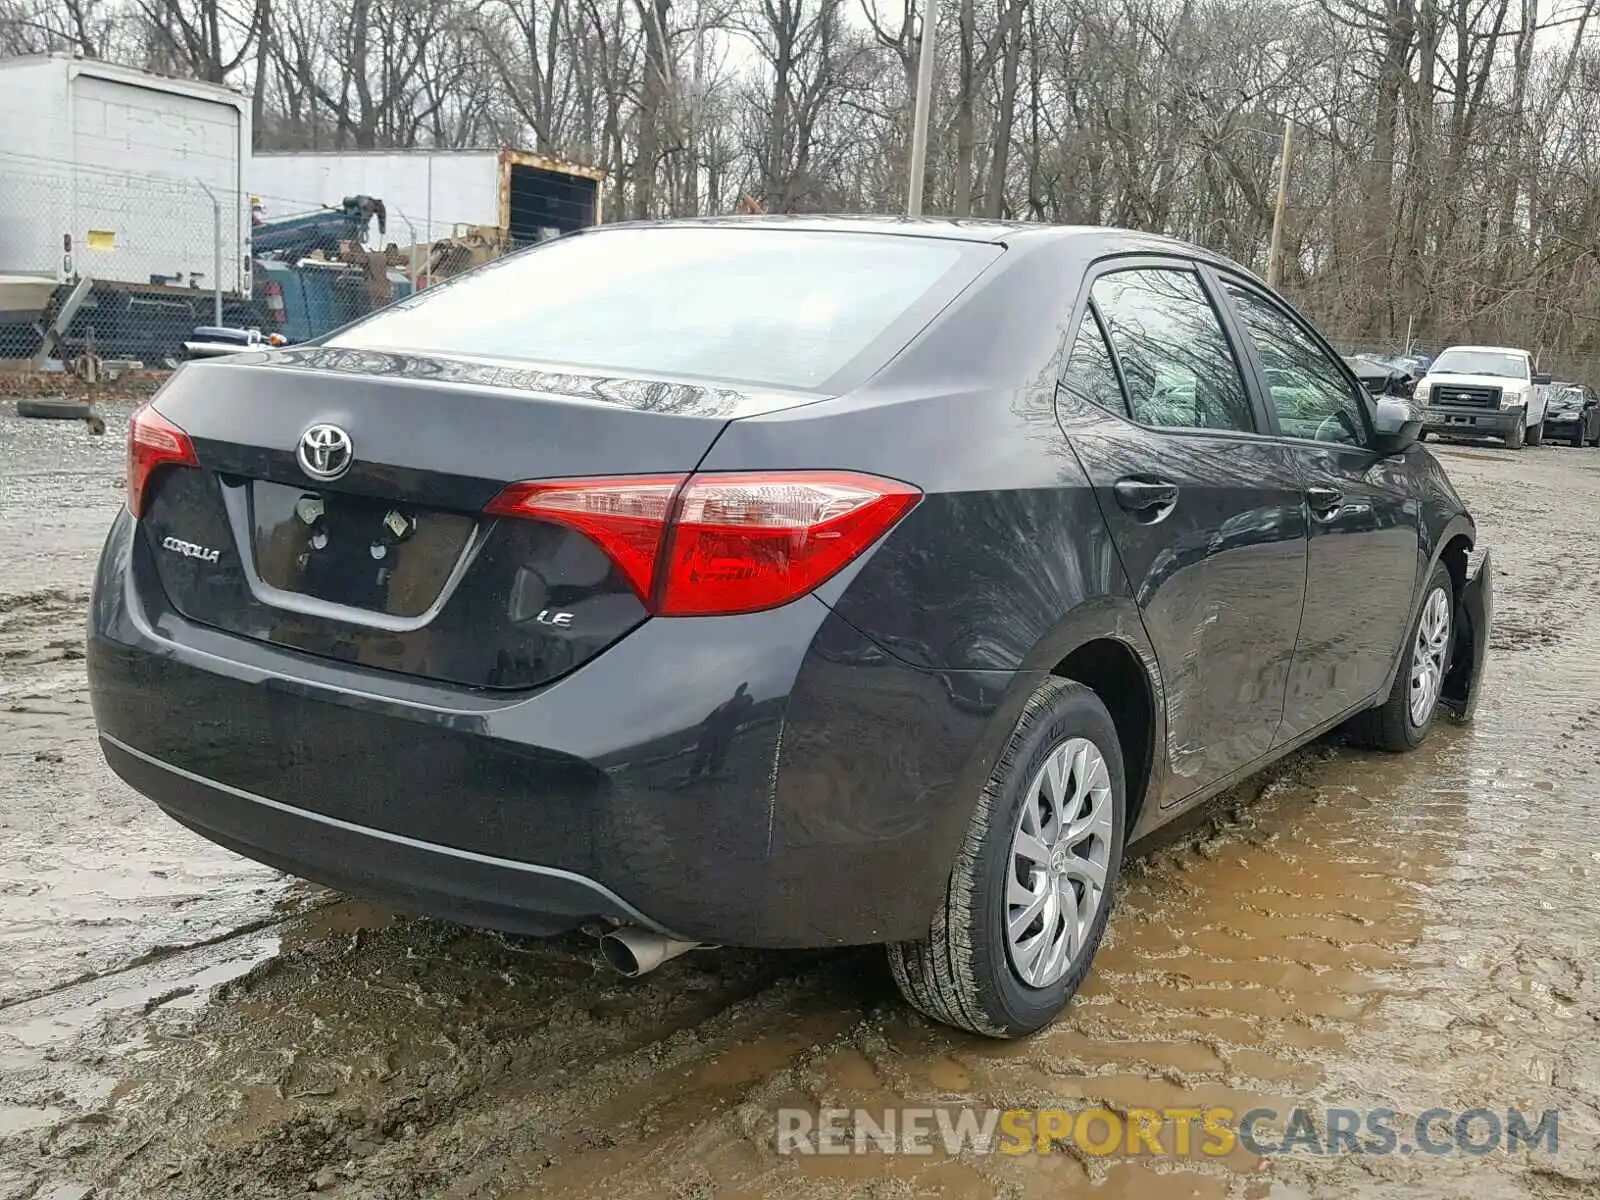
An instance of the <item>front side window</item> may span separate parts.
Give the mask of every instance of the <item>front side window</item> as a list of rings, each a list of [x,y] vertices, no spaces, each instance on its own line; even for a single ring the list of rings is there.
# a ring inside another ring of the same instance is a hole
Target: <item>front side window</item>
[[[604,229],[561,238],[497,262],[379,312],[329,339],[329,346],[527,361],[601,372],[682,375],[738,384],[817,389],[871,349],[872,367],[887,361],[952,295],[1001,252],[998,246],[942,238],[809,230],[702,226]]]
[[[1095,282],[1091,294],[1107,325],[1111,341],[1121,365],[1132,418],[1147,426],[1252,431],[1253,419],[1240,372],[1221,325],[1194,271],[1175,268],[1141,268],[1107,274]]]
[[[1262,366],[1269,397],[1284,436],[1357,445],[1365,444],[1365,431],[1357,395],[1338,365],[1295,319],[1254,291],[1229,282],[1226,289]]]

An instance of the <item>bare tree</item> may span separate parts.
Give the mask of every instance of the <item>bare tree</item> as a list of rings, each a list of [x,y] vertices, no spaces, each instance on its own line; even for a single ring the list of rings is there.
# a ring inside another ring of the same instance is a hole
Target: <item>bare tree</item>
[[[148,36],[150,65],[173,73],[221,84],[252,55],[254,45],[267,16],[267,0],[239,0],[235,7],[218,0],[136,0]]]

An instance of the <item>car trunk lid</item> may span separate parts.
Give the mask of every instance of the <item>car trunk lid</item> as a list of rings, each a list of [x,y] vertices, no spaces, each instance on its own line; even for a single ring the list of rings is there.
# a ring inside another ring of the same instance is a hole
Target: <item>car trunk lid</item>
[[[752,394],[656,380],[588,376],[427,356],[306,348],[229,357],[186,365],[159,395],[156,410],[190,437],[200,469],[166,468],[152,474],[142,525],[166,597],[183,617],[254,638],[343,661],[479,687],[524,688],[544,684],[593,657],[647,618],[646,606],[611,560],[582,533],[538,520],[486,517],[483,509],[511,481],[603,475],[684,475],[694,468],[730,417],[814,399],[811,395]],[[347,447],[349,462],[300,446],[313,429],[334,451]]]

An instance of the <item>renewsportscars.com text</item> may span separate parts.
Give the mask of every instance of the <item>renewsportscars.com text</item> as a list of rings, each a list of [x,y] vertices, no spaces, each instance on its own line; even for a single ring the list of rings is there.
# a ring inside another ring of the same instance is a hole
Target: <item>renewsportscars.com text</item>
[[[1224,1156],[1238,1149],[1262,1157],[1287,1154],[1337,1155],[1486,1154],[1527,1150],[1554,1155],[1559,1151],[1558,1111],[1525,1113],[1517,1109],[1429,1109],[1412,1117],[1391,1109],[1295,1108],[1290,1110],[1181,1107],[1130,1110],[1043,1108],[982,1109],[908,1107],[893,1109],[778,1109],[776,1147],[780,1154],[810,1155],[971,1153],[1016,1155],[1058,1152],[1071,1148],[1091,1155]]]

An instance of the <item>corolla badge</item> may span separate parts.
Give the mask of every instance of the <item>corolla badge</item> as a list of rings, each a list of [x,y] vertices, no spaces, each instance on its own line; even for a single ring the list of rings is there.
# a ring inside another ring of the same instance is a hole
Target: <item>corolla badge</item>
[[[303,471],[312,478],[321,481],[331,481],[339,478],[347,472],[353,462],[353,446],[349,435],[340,427],[330,424],[317,424],[308,428],[301,436],[297,450],[297,460]]]
[[[220,556],[219,550],[183,540],[173,536],[168,536],[162,540],[162,549],[209,564],[218,563]]]

